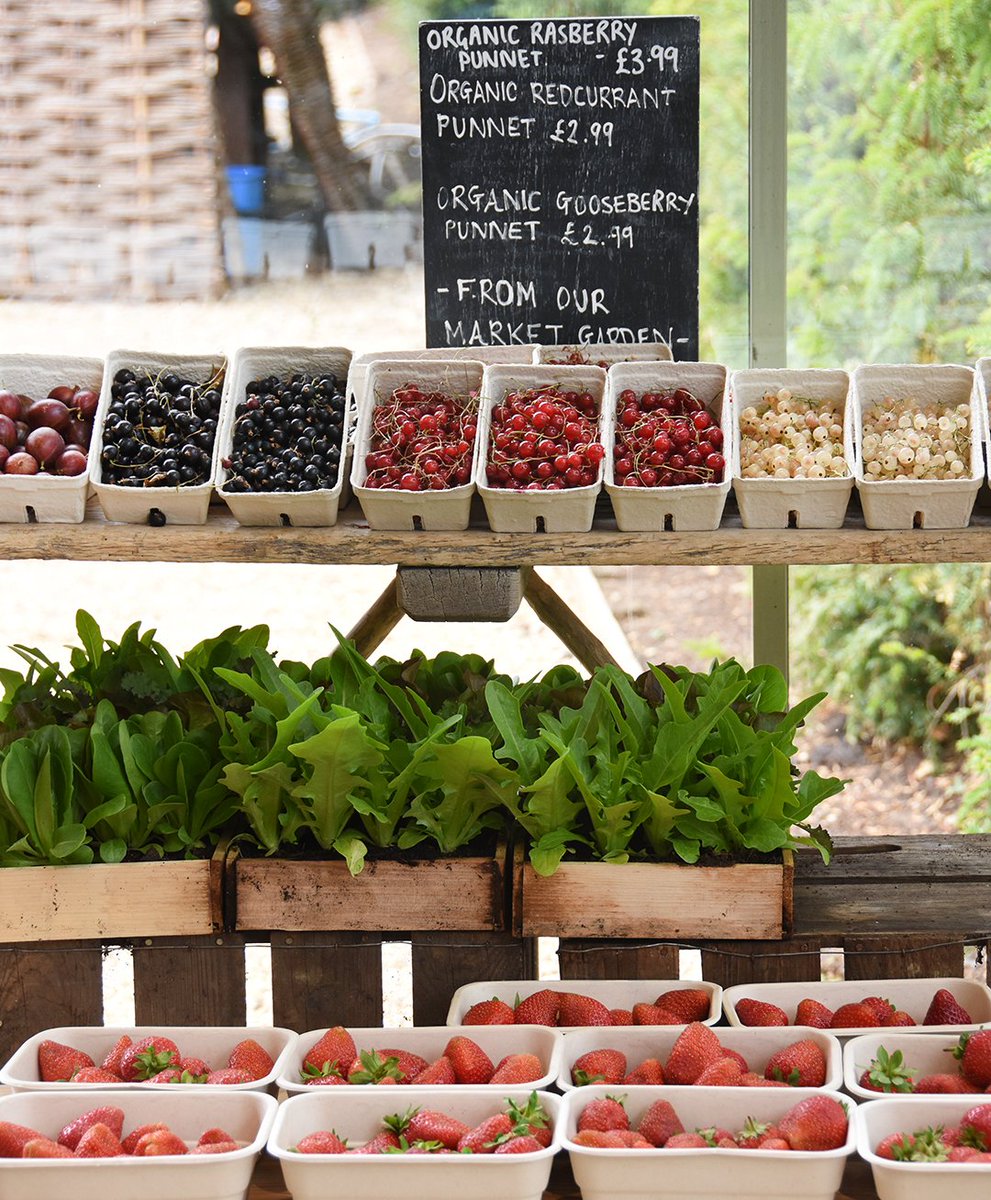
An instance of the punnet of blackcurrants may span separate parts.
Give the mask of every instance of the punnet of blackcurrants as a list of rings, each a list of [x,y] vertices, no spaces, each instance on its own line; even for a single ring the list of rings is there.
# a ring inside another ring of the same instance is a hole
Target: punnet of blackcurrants
[[[388,398],[375,406],[372,415],[368,450],[365,457],[366,475],[362,486],[375,489],[395,489],[406,492],[439,491],[470,485],[472,475],[472,461],[478,421],[478,394],[456,395],[441,391],[422,391],[416,383],[409,383],[393,390]]]
[[[624,390],[618,397],[613,454],[613,472],[617,486],[647,488],[722,483],[726,464],[723,453],[724,435],[716,417],[701,400],[684,387],[670,391],[651,391],[640,394],[631,389]]]
[[[190,487],[210,483],[213,451],[218,425],[223,373],[222,367],[204,382],[193,381],[168,370],[153,374],[121,368],[112,379],[110,402],[103,426],[103,443],[100,460],[102,482],[122,487],[167,488]]]
[[[489,487],[519,491],[549,491],[593,486],[598,483],[600,466],[605,456],[605,448],[598,439],[599,404],[590,392],[554,385],[510,391],[500,404],[493,405],[486,468],[486,480]]]
[[[37,399],[7,390],[0,390],[0,476],[51,476],[76,477],[86,473],[94,416],[99,398],[97,393],[89,389],[66,384],[53,387],[45,399]]]
[[[235,493],[301,493],[332,489],[336,484],[341,470],[346,430],[346,403],[343,383],[331,372],[315,374],[293,373],[283,379],[273,375],[246,383],[244,400],[235,409],[230,455],[221,461],[227,475],[223,490]]]

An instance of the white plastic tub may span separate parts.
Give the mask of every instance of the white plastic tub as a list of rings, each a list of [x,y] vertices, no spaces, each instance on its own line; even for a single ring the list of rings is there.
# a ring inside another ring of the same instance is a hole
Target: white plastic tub
[[[336,524],[345,479],[348,442],[352,416],[346,386],[351,359],[351,352],[344,348],[267,347],[239,349],[234,355],[225,381],[218,434],[217,469],[217,489],[240,524],[258,526],[331,526]],[[245,400],[245,388],[250,381],[274,375],[283,378],[302,373],[309,374],[334,373],[345,396],[345,409],[340,461],[337,480],[332,487],[309,492],[231,492],[224,487],[229,473],[221,464],[231,453],[237,406]]]
[[[887,1094],[861,1087],[858,1081],[882,1047],[890,1054],[901,1051],[906,1069],[912,1068],[915,1079],[938,1073],[958,1073],[959,1065],[949,1052],[959,1043],[959,1034],[912,1033],[901,1027],[887,1030],[878,1030],[849,1039],[843,1047],[843,1088],[859,1100],[872,1100]],[[917,1097],[911,1093],[898,1093],[910,1099],[928,1100],[931,1094],[924,1093]],[[981,1098],[975,1095],[975,1101]]]
[[[620,530],[650,532],[715,530],[719,525],[729,491],[734,432],[726,392],[727,369],[720,364],[700,362],[638,362],[617,364],[608,371],[605,432],[606,458],[605,483]],[[617,398],[628,388],[640,395],[649,391],[667,391],[683,386],[705,404],[716,418],[725,439],[721,452],[726,461],[723,482],[648,488],[629,488],[617,485],[614,471]]]
[[[982,442],[984,424],[975,405],[974,368],[956,365],[912,364],[860,366],[852,374],[847,431],[853,442],[848,448],[848,458],[854,463],[855,481],[860,495],[866,527],[877,529],[966,528],[984,473]],[[957,479],[895,479],[870,482],[865,478],[862,457],[863,428],[862,415],[865,407],[882,402],[888,397],[912,399],[921,403],[933,401],[948,405],[971,403],[971,455],[968,473]]]
[[[991,1193],[991,1163],[920,1163],[898,1162],[878,1157],[873,1150],[881,1140],[890,1134],[902,1132],[912,1133],[931,1126],[956,1124],[969,1109],[991,1098],[978,1095],[958,1096],[886,1097],[858,1107],[855,1114],[856,1146],[858,1155],[870,1165],[879,1200],[935,1200],[944,1196],[948,1200],[985,1200]]]
[[[98,1066],[121,1037],[126,1034],[134,1041],[146,1036],[159,1035],[171,1038],[184,1056],[202,1058],[211,1068],[225,1068],[231,1051],[240,1040],[251,1038],[258,1042],[276,1061],[272,1069],[263,1079],[242,1084],[215,1085],[197,1084],[164,1084],[154,1090],[197,1092],[263,1091],[271,1086],[282,1072],[295,1046],[297,1035],[288,1029],[274,1027],[128,1026],[82,1026],[50,1028],[30,1037],[14,1053],[0,1071],[0,1083],[19,1091],[69,1091],[78,1096],[88,1095],[98,1089],[111,1090],[118,1094],[150,1090],[147,1083],[122,1083],[118,1085],[56,1082],[44,1082],[38,1076],[38,1047],[43,1041],[52,1040],[86,1052]]]
[[[462,530],[468,527],[481,430],[477,432],[471,459],[471,482],[437,491],[406,492],[398,488],[380,489],[363,486],[368,473],[365,460],[370,446],[373,409],[388,401],[394,390],[413,383],[423,391],[442,391],[450,396],[463,398],[481,389],[484,364],[476,360],[396,359],[370,362],[367,366],[362,389],[357,395],[357,425],[351,475],[351,485],[371,528],[387,530]]]
[[[89,481],[89,471],[70,477],[44,473],[32,476],[0,474],[0,523],[78,523],[84,520]],[[103,359],[13,354],[0,356],[0,389],[30,396],[34,400],[46,399],[51,389],[59,385],[77,386],[99,393],[103,384]]]
[[[850,379],[846,371],[839,370],[753,369],[733,372],[729,384],[734,429],[732,471],[732,483],[744,528],[813,528],[836,529],[842,526],[853,486],[853,470],[847,455],[847,475],[820,479],[742,478],[740,415],[745,408],[766,406],[764,396],[786,387],[798,398],[828,402],[841,414],[844,431],[849,423],[847,405]]]
[[[622,1026],[613,1028],[589,1027],[566,1032],[563,1036],[563,1049],[560,1073],[556,1085],[563,1091],[573,1090],[572,1071],[576,1060],[589,1051],[607,1047],[622,1051],[626,1055],[629,1072],[647,1058],[655,1058],[664,1063],[684,1029],[679,1026]],[[752,1071],[763,1074],[768,1061],[773,1054],[798,1041],[809,1040],[821,1047],[826,1057],[826,1088],[837,1090],[843,1085],[843,1069],[840,1043],[835,1037],[824,1031],[797,1026],[770,1028],[719,1028],[714,1031],[725,1048],[742,1054]]]
[[[524,999],[541,990],[578,993],[597,999],[610,1008],[631,1008],[636,1003],[652,1003],[661,994],[667,991],[687,989],[704,990],[710,992],[710,1010],[704,1024],[714,1025],[720,1018],[722,990],[718,985],[706,982],[686,980],[575,980],[540,981],[522,980],[475,982],[460,986],[453,995],[447,1018],[447,1026],[460,1026],[467,1011],[476,1003],[496,997],[513,1006],[517,997]],[[625,1027],[595,1027],[608,1033]],[[484,1027],[467,1025],[468,1030]],[[580,1028],[563,1026],[561,1030]]]
[[[574,1175],[584,1200],[687,1200],[697,1197],[718,1197],[722,1200],[766,1200],[771,1197],[793,1200],[833,1200],[840,1186],[847,1158],[854,1151],[855,1131],[852,1119],[844,1147],[829,1151],[758,1151],[715,1147],[700,1149],[596,1149],[574,1144],[578,1116],[592,1099],[616,1094],[616,1088],[596,1085],[570,1091],[563,1099],[560,1122],[563,1147],[568,1150]],[[687,1131],[719,1125],[736,1133],[749,1116],[766,1123],[778,1119],[801,1100],[813,1095],[828,1095],[852,1108],[848,1099],[835,1092],[818,1089],[757,1089],[640,1087],[626,1090],[626,1107],[634,1128],[651,1104],[660,1099],[669,1100]]]
[[[853,980],[826,982],[819,981],[736,985],[724,991],[722,1002],[726,1017],[731,1025],[743,1025],[736,1013],[736,1002],[745,997],[777,1004],[793,1020],[798,1003],[805,998],[817,999],[833,1012],[843,1004],[856,1002],[871,996],[880,996],[906,1012],[918,1021],[922,1020],[936,991],[945,988],[973,1018],[973,1024],[960,1026],[932,1026],[898,1027],[890,1032],[900,1036],[918,1029],[928,1032],[963,1032],[991,1021],[991,989],[979,982],[957,978],[935,978],[931,979]],[[844,1038],[881,1032],[877,1027],[830,1029],[833,1034]]]
[[[0,1119],[35,1128],[54,1139],[68,1122],[91,1109],[108,1104],[124,1109],[124,1134],[143,1124],[163,1122],[192,1146],[208,1128],[222,1127],[238,1141],[239,1150],[209,1155],[123,1156],[107,1159],[39,1159],[21,1160],[0,1158],[0,1195],[5,1200],[151,1200],[241,1200],[247,1197],[253,1169],[269,1135],[277,1109],[275,1098],[258,1093],[212,1094],[180,1094],[162,1089],[127,1092],[95,1089],[84,1093],[20,1094],[0,1097]]]
[[[331,1129],[351,1145],[364,1144],[381,1130],[382,1117],[406,1109],[413,1098],[403,1089],[375,1087],[356,1089],[323,1088],[312,1094],[293,1096],[281,1106],[267,1146],[270,1154],[279,1159],[286,1185],[295,1200],[328,1200],[329,1196],[350,1200],[507,1200],[540,1200],[548,1183],[553,1158],[558,1149],[560,1097],[544,1092],[537,1093],[555,1128],[551,1146],[536,1152],[511,1155],[350,1155],[298,1154],[289,1149],[310,1133]],[[438,1109],[472,1125],[502,1110],[507,1099],[525,1103],[532,1089],[491,1090],[465,1087],[453,1089],[417,1089],[415,1099],[422,1108]]]
[[[532,1053],[539,1057],[545,1068],[543,1075],[528,1086],[535,1089],[551,1086],[561,1069],[562,1035],[555,1029],[528,1026],[474,1026],[459,1028],[444,1026],[429,1026],[390,1028],[353,1028],[349,1030],[358,1052],[379,1048],[390,1048],[406,1050],[417,1054],[431,1062],[440,1057],[449,1040],[454,1036],[463,1035],[474,1040],[496,1065],[505,1056],[517,1053]],[[301,1082],[300,1074],[305,1056],[327,1030],[323,1029],[301,1034],[286,1062],[277,1083],[279,1087],[289,1093],[305,1093],[314,1091],[312,1086]],[[421,1087],[410,1087],[412,1091],[419,1092]],[[458,1092],[466,1085],[457,1085]],[[497,1089],[507,1086],[496,1084]]]
[[[597,497],[601,489],[604,472],[604,461],[599,463],[596,484],[559,490],[519,491],[488,486],[486,470],[493,407],[502,404],[509,393],[523,389],[557,386],[578,391],[588,391],[595,399],[599,408],[598,439],[604,441],[604,401],[606,373],[602,368],[591,366],[530,366],[494,365],[485,368],[482,389],[476,472],[476,483],[484,504],[489,525],[494,532],[586,532],[591,529]]]
[[[534,364],[569,365],[570,359],[580,356],[578,362],[570,365],[605,365],[610,368],[614,364],[646,361],[657,362],[672,361],[671,346],[664,342],[646,343],[614,343],[560,344],[534,347],[533,360]]]
[[[164,487],[127,487],[103,482],[101,459],[103,444],[103,429],[112,399],[111,391],[115,374],[123,368],[129,368],[139,375],[173,371],[200,384],[212,379],[226,368],[223,354],[208,356],[182,356],[122,350],[108,354],[89,458],[89,476],[107,520],[128,523],[148,523],[153,510],[162,514],[167,522],[177,524],[203,524],[206,520],[217,471],[219,430],[214,442],[210,475],[205,483],[174,488]]]

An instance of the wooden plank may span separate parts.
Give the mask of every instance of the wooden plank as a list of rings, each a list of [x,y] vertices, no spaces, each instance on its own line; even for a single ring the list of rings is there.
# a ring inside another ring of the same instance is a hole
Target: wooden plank
[[[558,952],[561,978],[571,980],[636,979],[679,979],[679,951],[677,947],[646,944],[636,941],[625,943],[604,943],[593,940],[561,938]]]
[[[964,957],[962,944],[934,945],[926,934],[905,936],[847,936],[844,940],[844,979],[946,978],[963,976]]]
[[[702,978],[725,987],[746,983],[820,980],[820,943],[818,939],[793,938],[781,941],[732,942],[728,941],[706,943],[701,946]]]
[[[244,938],[233,933],[208,937],[163,937],[143,939],[132,944],[136,1024],[141,1025],[212,1025],[237,1026],[246,1024],[246,1006]]]
[[[723,867],[703,867],[653,863],[577,863],[561,865],[551,876],[539,876],[527,865],[523,866],[522,900],[523,904],[522,933],[527,936],[686,938],[713,936],[766,939],[782,937],[784,911],[784,871],[782,865],[745,864]]]
[[[199,935],[212,933],[216,914],[211,905],[211,868],[208,859],[170,862],[28,867],[0,871],[0,942],[10,942],[153,936],[161,934]]]
[[[382,999],[381,936],[376,934],[322,933],[292,933],[273,933],[271,941],[274,1024],[301,1032],[337,1025],[365,1027],[382,1026]]]
[[[502,934],[482,934],[466,931],[455,933],[416,933],[412,938],[413,996],[413,1018],[416,1025],[441,1025],[445,1023],[452,995],[459,987],[472,981],[536,978],[535,948],[532,942]]]
[[[0,1062],[4,1062],[25,1039],[47,1028],[76,1025],[98,1025],[103,1023],[102,966],[102,945],[97,942],[83,943],[53,942],[40,948],[11,945],[0,946]],[[11,871],[20,874],[21,867]]]

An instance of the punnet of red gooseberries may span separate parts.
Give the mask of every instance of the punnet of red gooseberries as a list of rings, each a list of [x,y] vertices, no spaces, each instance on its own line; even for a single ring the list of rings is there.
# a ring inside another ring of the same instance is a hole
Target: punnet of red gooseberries
[[[724,435],[715,416],[705,404],[686,388],[638,393],[629,388],[621,392],[617,402],[613,469],[616,485],[649,488],[718,483],[723,481],[725,466],[723,451]]]
[[[394,390],[386,401],[373,409],[369,447],[365,457],[367,473],[363,487],[413,492],[436,491],[467,485],[471,482],[473,450],[477,431],[478,393],[465,396],[450,395],[442,391],[421,391],[417,384],[411,383]]]
[[[486,478],[489,487],[519,491],[563,490],[597,485],[606,450],[598,438],[599,403],[591,393],[555,385],[510,391],[491,411],[491,429],[486,466]]]
[[[94,418],[99,398],[95,391],[77,386],[59,385],[52,388],[47,398],[37,399],[7,390],[0,390],[0,475],[43,475],[80,476],[86,472]]]

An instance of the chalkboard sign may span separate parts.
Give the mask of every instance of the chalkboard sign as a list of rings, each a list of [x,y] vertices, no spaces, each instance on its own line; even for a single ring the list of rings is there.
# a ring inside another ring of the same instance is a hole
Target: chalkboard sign
[[[698,180],[699,22],[697,17],[433,21],[420,25],[421,118],[427,342],[429,346],[667,341],[678,359],[698,358]]]

